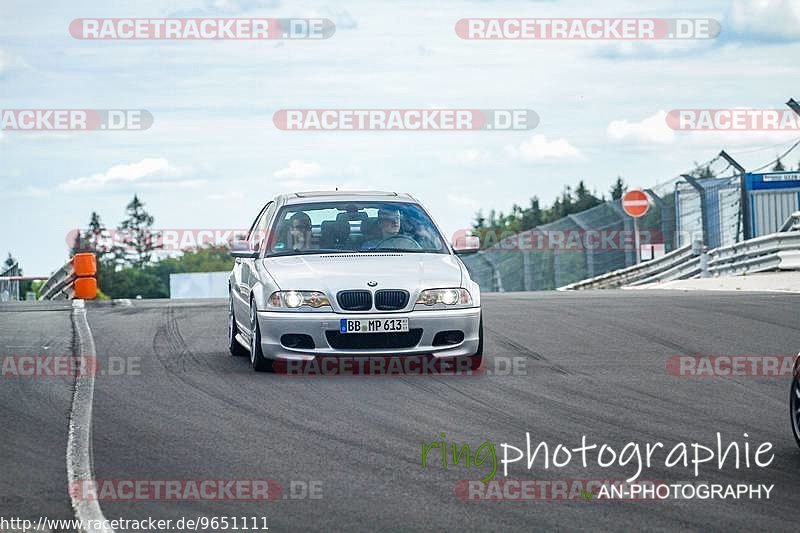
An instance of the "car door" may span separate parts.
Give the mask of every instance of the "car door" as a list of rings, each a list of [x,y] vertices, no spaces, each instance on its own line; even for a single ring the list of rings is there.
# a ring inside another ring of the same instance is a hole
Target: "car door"
[[[235,314],[240,330],[249,331],[249,299],[250,289],[253,283],[254,262],[258,259],[236,257],[234,264],[232,284],[232,290]],[[261,210],[249,229],[247,237],[248,249],[252,251],[258,251],[261,245],[259,235],[264,233],[259,230],[265,223],[269,209],[275,202],[269,202]]]

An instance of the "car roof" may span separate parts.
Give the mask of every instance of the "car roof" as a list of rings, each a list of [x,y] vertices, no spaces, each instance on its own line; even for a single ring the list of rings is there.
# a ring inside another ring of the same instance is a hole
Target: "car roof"
[[[418,202],[410,194],[385,191],[336,191],[308,191],[279,195],[276,199],[277,203],[287,205],[302,203],[309,203],[352,200],[357,201],[385,201]]]

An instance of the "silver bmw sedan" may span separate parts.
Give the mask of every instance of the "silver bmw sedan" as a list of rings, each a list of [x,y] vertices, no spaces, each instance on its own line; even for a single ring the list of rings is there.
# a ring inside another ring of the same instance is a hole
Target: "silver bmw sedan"
[[[450,246],[426,210],[411,195],[388,192],[335,192],[298,193],[281,195],[265,205],[254,220],[246,240],[232,242],[231,250],[236,262],[229,278],[228,344],[232,355],[249,355],[253,370],[271,370],[276,361],[311,361],[321,357],[362,356],[429,356],[441,361],[453,358],[468,358],[476,369],[482,361],[483,343],[480,291],[457,254],[478,251],[478,237],[461,237]]]

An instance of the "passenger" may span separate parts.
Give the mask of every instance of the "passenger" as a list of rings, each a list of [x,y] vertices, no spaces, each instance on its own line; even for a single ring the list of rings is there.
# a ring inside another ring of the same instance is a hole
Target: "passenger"
[[[296,250],[307,250],[311,248],[312,224],[310,217],[305,212],[299,211],[291,216],[289,222],[289,233],[291,249]]]

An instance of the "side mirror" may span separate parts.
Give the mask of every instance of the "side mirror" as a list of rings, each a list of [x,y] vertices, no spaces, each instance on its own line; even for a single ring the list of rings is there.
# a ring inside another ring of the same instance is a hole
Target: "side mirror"
[[[459,255],[474,253],[479,251],[480,247],[480,241],[479,237],[470,235],[462,235],[455,237],[452,244],[454,252]]]
[[[233,257],[240,258],[257,258],[259,254],[259,251],[256,246],[256,250],[251,249],[248,240],[235,238],[230,241],[230,252]]]

